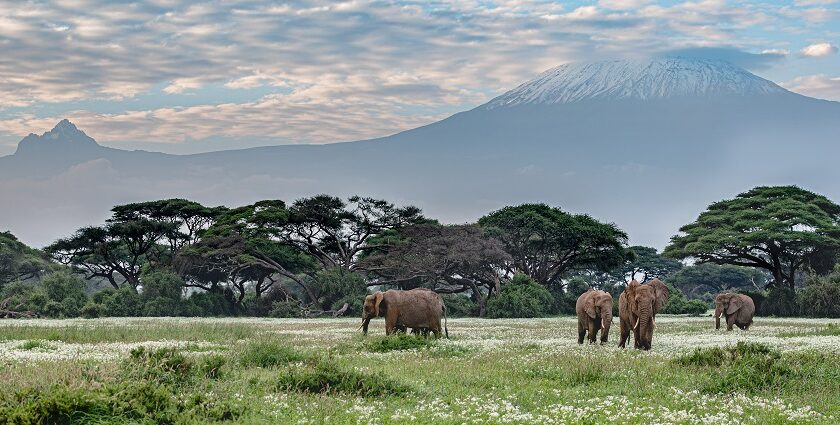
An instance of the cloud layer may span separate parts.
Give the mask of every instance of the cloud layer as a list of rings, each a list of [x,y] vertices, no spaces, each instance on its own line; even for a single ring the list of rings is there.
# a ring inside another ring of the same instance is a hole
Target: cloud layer
[[[210,150],[215,136],[236,140],[273,140],[279,143],[321,143],[381,136],[433,121],[483,102],[543,70],[570,61],[646,55],[677,50],[723,55],[753,69],[768,69],[790,50],[796,51],[808,43],[806,36],[835,39],[839,31],[830,20],[838,13],[835,5],[820,1],[801,7],[706,0],[660,4],[642,0],[614,0],[583,4],[522,0],[438,2],[302,1],[285,4],[248,0],[195,2],[170,0],[125,3],[100,0],[75,0],[71,2],[5,3],[0,9],[0,143],[10,144],[29,132],[44,132],[60,118],[67,116],[99,140],[118,147],[141,141],[160,144],[159,150],[173,150],[168,146],[193,144],[197,150]],[[820,56],[820,43],[801,49],[804,56]]]

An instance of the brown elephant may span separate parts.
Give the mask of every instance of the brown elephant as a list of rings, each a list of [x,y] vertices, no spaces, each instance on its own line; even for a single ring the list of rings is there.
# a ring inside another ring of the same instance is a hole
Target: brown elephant
[[[589,289],[578,298],[576,304],[576,311],[578,319],[578,343],[583,344],[584,338],[588,331],[590,343],[595,343],[597,334],[600,329],[601,333],[601,344],[607,344],[609,331],[612,321],[612,316],[613,300],[611,295],[605,291]]]
[[[408,328],[415,328],[412,332],[421,331],[426,335],[431,332],[439,339],[442,329],[448,339],[448,330],[446,326],[446,307],[440,295],[430,290],[419,288],[405,291],[401,290],[390,290],[369,295],[365,297],[361,329],[362,328],[366,336],[370,320],[376,317],[384,317],[386,324],[386,335],[391,335],[399,331],[404,331]],[[444,321],[444,325],[441,329],[441,316]]]
[[[667,301],[669,294],[667,286],[657,278],[646,284],[641,284],[633,279],[619,297],[620,335],[619,347],[624,348],[631,330],[634,334],[634,347],[638,349],[649,350],[651,347],[653,332],[655,325],[655,316],[664,306]]]
[[[752,323],[755,312],[755,306],[752,298],[744,294],[728,293],[720,293],[715,299],[715,313],[714,313],[716,325],[715,329],[720,329],[720,318],[723,313],[726,321],[728,331],[733,331],[733,324],[743,330],[747,330]]]

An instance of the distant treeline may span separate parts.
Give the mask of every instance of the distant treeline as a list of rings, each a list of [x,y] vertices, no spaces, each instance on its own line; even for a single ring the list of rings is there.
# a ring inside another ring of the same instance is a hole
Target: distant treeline
[[[824,197],[795,187],[758,187],[735,198],[710,205],[695,221],[682,227],[662,254],[652,247],[629,246],[626,233],[613,224],[538,203],[511,206],[489,213],[474,224],[444,226],[412,206],[397,206],[384,200],[353,196],[346,200],[322,194],[288,203],[272,199],[237,208],[209,207],[179,198],[115,206],[105,225],[83,228],[41,250],[30,249],[9,233],[0,233],[0,317],[43,316],[55,317],[248,315],[282,317],[310,317],[357,313],[370,286],[407,289],[425,286],[443,294],[450,311],[456,315],[499,317],[531,317],[573,312],[575,298],[589,287],[604,289],[617,296],[629,280],[659,278],[671,286],[672,296],[665,313],[705,313],[715,293],[731,290],[747,293],[756,300],[760,314],[825,316],[840,317],[840,272],[833,272],[840,252],[840,207]]]

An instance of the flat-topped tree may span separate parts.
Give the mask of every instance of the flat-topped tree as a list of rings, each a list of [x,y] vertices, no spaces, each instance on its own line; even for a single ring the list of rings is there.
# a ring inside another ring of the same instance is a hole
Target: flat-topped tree
[[[142,218],[159,221],[173,225],[173,232],[166,236],[172,255],[185,245],[197,242],[201,234],[212,225],[216,218],[227,209],[223,207],[208,207],[196,202],[178,198],[170,199],[133,203],[116,206],[112,208],[113,216],[110,221],[115,222],[136,220]]]
[[[8,232],[0,232],[0,289],[4,285],[14,281],[35,278],[54,270],[60,267],[60,266],[50,261],[47,255],[40,251],[29,247],[18,240],[15,236]]]
[[[264,200],[251,205],[226,210],[218,216],[216,222],[205,232],[197,243],[187,246],[179,253],[176,263],[178,269],[192,279],[224,279],[243,295],[246,282],[256,282],[261,285],[274,274],[287,278],[296,283],[307,295],[312,303],[318,304],[317,297],[300,273],[314,272],[316,263],[313,257],[286,243],[283,237],[289,225],[290,215],[285,203],[280,200]]]
[[[628,236],[613,224],[602,223],[587,215],[581,214],[576,215],[542,204],[525,204],[517,206],[509,206],[481,218],[478,223],[489,235],[501,241],[513,260],[507,267],[511,273],[522,272],[545,286],[563,287],[563,278],[570,272],[587,270],[610,271],[635,257],[626,247]]]
[[[136,290],[140,283],[141,266],[159,259],[165,254],[166,249],[158,243],[173,231],[173,225],[158,221],[141,218],[134,220],[111,222],[99,227],[85,227],[78,230],[74,235],[57,241],[45,248],[45,252],[58,261],[71,267],[76,271],[84,273],[87,278],[105,278],[113,287],[118,288],[124,283]]]
[[[318,260],[324,268],[343,268],[349,270],[354,270],[362,254],[381,248],[376,237],[386,232],[425,221],[419,208],[412,206],[398,207],[384,200],[357,196],[350,197],[347,202],[333,196],[325,195],[318,195],[312,197],[299,199],[289,207],[289,220],[281,235],[283,241],[308,253]]]
[[[774,276],[769,286],[794,289],[797,272],[808,266],[819,270],[840,252],[840,206],[825,197],[795,186],[775,186],[771,187],[757,187],[734,198],[713,203],[695,221],[680,228],[680,234],[673,237],[663,254],[678,259],[691,258],[700,263],[726,264],[767,269]]]

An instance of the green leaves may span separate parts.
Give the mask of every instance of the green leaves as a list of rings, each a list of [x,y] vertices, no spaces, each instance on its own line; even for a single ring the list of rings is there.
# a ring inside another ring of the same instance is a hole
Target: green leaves
[[[750,266],[767,269],[773,273],[776,284],[780,285],[784,282],[793,287],[794,274],[812,258],[822,257],[827,251],[836,254],[840,249],[840,207],[823,196],[792,186],[758,187],[739,195],[734,199],[714,203],[693,222],[682,227],[679,235],[673,237],[664,254],[676,258],[693,258],[701,262]]]

